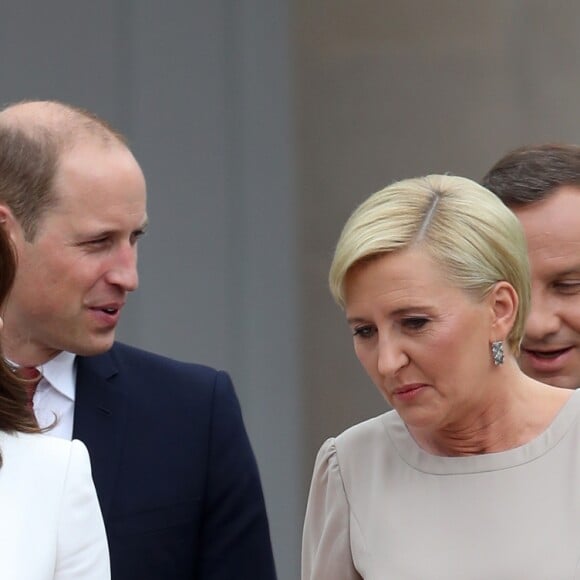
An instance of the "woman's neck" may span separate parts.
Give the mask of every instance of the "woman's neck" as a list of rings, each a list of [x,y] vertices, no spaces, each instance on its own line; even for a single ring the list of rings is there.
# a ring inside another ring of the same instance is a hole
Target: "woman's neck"
[[[444,456],[466,456],[505,451],[524,445],[538,436],[547,429],[574,391],[548,386],[524,376],[523,379],[511,384],[509,390],[497,393],[475,409],[462,415],[461,420],[433,429],[416,429],[409,426],[409,431],[419,446],[429,453]]]

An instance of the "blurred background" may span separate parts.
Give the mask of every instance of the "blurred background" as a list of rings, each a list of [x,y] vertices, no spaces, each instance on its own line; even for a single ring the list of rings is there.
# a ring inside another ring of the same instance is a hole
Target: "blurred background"
[[[507,150],[525,143],[549,141],[580,142],[580,3],[560,0],[488,0],[481,2],[458,0],[89,0],[3,0],[0,24],[0,100],[4,104],[23,99],[58,99],[93,110],[126,134],[148,180],[150,229],[140,248],[141,287],[124,313],[120,339],[177,358],[221,367],[232,373],[262,475],[280,580],[298,579],[301,528],[314,456],[324,439],[363,419],[382,413],[387,407],[356,363],[346,323],[327,292],[326,277],[337,236],[350,211],[371,193],[399,178],[447,172],[477,179]]]

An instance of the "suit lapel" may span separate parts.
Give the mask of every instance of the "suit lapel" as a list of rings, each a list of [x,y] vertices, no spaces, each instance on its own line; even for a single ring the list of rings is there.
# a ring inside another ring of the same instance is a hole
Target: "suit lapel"
[[[73,437],[82,440],[87,447],[90,455],[93,478],[105,521],[107,518],[116,478],[118,472],[123,440],[123,428],[126,423],[127,399],[125,390],[121,388],[118,378],[118,371],[112,352],[112,350],[104,354],[92,357],[77,357],[77,369]]]

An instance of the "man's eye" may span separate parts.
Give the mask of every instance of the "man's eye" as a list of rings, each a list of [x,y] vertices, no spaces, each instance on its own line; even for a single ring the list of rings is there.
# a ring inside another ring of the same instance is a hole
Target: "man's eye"
[[[141,230],[134,232],[131,236],[131,244],[134,245],[146,234],[145,230]]]
[[[107,237],[103,237],[85,241],[81,245],[88,249],[98,249],[105,246],[109,243],[110,239]]]
[[[375,334],[376,330],[374,326],[368,325],[361,326],[353,328],[353,336],[363,338],[370,338]]]
[[[429,322],[428,318],[424,317],[408,317],[402,320],[402,324],[405,328],[413,330],[417,330],[422,328]]]

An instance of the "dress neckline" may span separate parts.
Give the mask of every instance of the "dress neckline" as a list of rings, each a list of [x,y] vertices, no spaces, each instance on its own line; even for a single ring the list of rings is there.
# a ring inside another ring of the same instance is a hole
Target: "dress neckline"
[[[403,461],[416,470],[437,475],[449,475],[477,473],[507,469],[532,461],[540,457],[556,446],[566,435],[580,414],[580,391],[575,391],[562,407],[548,428],[529,442],[515,448],[504,451],[477,455],[450,457],[434,455],[427,452],[420,447],[411,436],[405,424],[396,411],[390,411],[382,416],[382,422],[387,434],[396,450]]]

